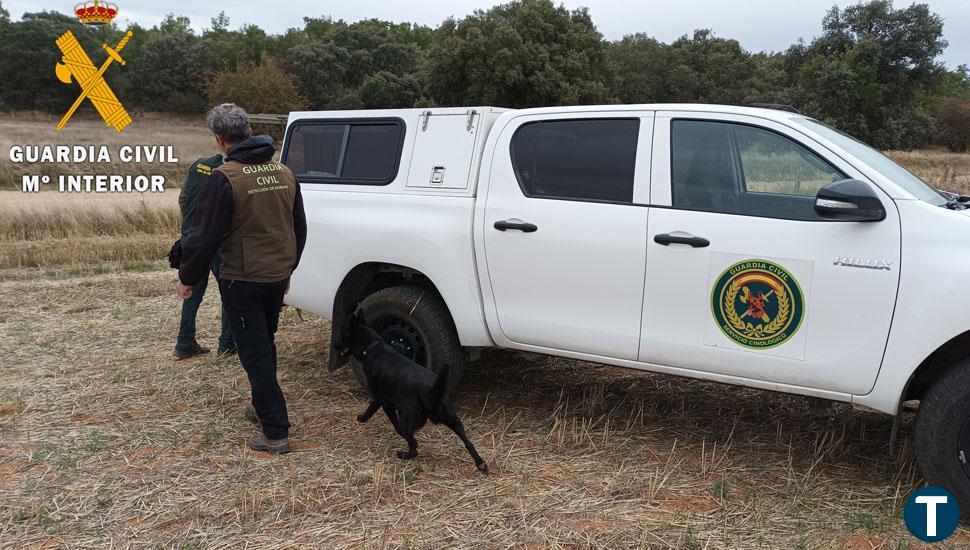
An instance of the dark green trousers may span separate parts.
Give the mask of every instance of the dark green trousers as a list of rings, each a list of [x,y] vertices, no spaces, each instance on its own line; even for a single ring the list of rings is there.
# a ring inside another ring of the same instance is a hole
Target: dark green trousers
[[[179,332],[176,345],[176,351],[186,351],[196,340],[196,316],[208,286],[208,276],[192,287],[192,296],[188,299],[182,301],[181,318]],[[220,350],[226,350],[235,347],[229,323],[224,308],[221,313],[221,332],[218,345]],[[213,261],[211,268],[212,273],[218,282],[219,267],[221,263],[218,255]]]

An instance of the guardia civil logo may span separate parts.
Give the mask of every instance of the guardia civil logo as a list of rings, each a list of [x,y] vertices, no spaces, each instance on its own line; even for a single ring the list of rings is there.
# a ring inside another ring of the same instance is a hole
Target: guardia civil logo
[[[802,323],[805,305],[802,291],[794,277],[782,266],[766,260],[751,259],[739,262],[729,267],[716,279],[711,296],[711,311],[722,333],[737,344],[750,349],[766,349],[782,345],[796,333]]]
[[[106,43],[102,46],[108,56],[99,67],[95,66],[70,29],[56,40],[56,44],[64,56],[55,66],[55,74],[60,81],[69,85],[73,82],[79,86],[81,92],[56,127],[56,131],[61,131],[86,98],[91,102],[107,125],[120,132],[131,123],[132,119],[105,80],[104,75],[113,62],[123,65],[127,64],[120,54],[132,37],[130,29],[113,48]],[[111,3],[102,3],[98,0],[88,0],[75,6],[75,12],[79,20],[87,26],[97,27],[109,24],[118,15],[118,5]]]

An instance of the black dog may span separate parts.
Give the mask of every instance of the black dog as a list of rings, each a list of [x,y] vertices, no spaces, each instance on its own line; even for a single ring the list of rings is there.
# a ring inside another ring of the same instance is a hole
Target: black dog
[[[443,424],[455,432],[464,444],[480,472],[487,474],[487,466],[467,436],[460,420],[445,396],[449,366],[445,364],[437,376],[431,371],[406,358],[384,342],[378,333],[366,325],[363,313],[359,311],[350,316],[345,326],[339,332],[333,348],[344,357],[352,355],[362,364],[372,396],[372,400],[366,410],[356,418],[360,422],[366,422],[381,407],[395,429],[408,443],[408,451],[398,451],[397,456],[401,459],[410,459],[417,456],[417,444],[413,435],[428,421]]]

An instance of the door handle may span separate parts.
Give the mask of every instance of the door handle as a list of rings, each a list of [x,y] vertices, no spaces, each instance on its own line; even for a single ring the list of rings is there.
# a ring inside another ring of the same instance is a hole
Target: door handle
[[[659,234],[655,235],[654,240],[657,243],[668,247],[671,244],[684,244],[696,248],[702,248],[710,245],[710,241],[704,238],[690,235],[678,235],[667,233],[669,234]]]
[[[494,224],[494,228],[500,231],[513,230],[521,231],[524,233],[531,233],[538,230],[537,226],[533,224],[516,220],[505,220],[503,221],[496,221]]]

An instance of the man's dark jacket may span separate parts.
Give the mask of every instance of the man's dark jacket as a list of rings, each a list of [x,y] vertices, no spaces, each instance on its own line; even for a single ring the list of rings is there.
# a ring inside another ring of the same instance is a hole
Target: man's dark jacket
[[[209,266],[216,253],[220,252],[222,263],[220,270],[220,279],[265,283],[275,283],[287,280],[298,264],[306,241],[307,227],[301,192],[293,174],[288,168],[272,160],[275,150],[272,137],[263,135],[250,138],[232,147],[226,157],[226,162],[214,170],[206,183],[183,241],[183,257],[178,277],[184,285],[192,286],[208,274]]]
[[[182,246],[185,247],[185,238],[194,218],[195,211],[197,207],[207,180],[212,174],[214,170],[223,164],[223,157],[221,153],[210,157],[200,158],[190,166],[186,178],[179,195],[179,203],[182,221],[181,230]]]

